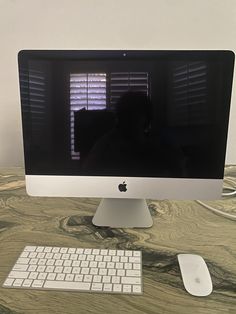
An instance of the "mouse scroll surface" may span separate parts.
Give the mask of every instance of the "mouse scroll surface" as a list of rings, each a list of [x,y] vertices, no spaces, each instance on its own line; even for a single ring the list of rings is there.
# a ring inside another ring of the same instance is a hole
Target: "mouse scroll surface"
[[[178,254],[178,259],[182,276],[183,281],[185,289],[192,295],[197,296],[206,296],[212,293],[213,288],[210,274],[207,266],[204,260],[201,256],[192,254]]]

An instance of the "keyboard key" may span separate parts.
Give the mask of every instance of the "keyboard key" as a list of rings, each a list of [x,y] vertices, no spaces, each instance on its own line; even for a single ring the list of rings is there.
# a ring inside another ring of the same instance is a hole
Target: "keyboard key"
[[[47,275],[47,273],[41,273],[38,275],[38,279],[42,280],[46,279]]]
[[[92,252],[93,255],[99,255],[100,254],[100,250],[98,249],[93,249]]]
[[[133,251],[128,250],[126,251],[125,252],[125,256],[129,257],[128,256],[130,257],[131,256],[133,255],[132,252]]]
[[[55,266],[62,266],[64,262],[64,260],[55,260]]]
[[[25,252],[35,252],[36,248],[36,246],[26,246],[24,249]]]
[[[46,265],[50,266],[54,265],[55,261],[54,259],[48,259],[46,263]]]
[[[89,262],[87,261],[82,261],[80,265],[80,267],[84,267],[87,268],[89,264]]]
[[[32,259],[32,258],[36,258],[36,257],[38,253],[34,252],[29,252],[31,253],[25,252],[30,255],[27,256]]]
[[[89,274],[89,268],[82,268],[81,273],[82,274],[86,275]]]
[[[31,279],[37,279],[39,273],[37,272],[32,272],[30,273],[28,278]]]
[[[98,291],[102,291],[102,288],[103,284],[101,283],[92,283],[92,285],[91,290]]]
[[[77,261],[78,257],[78,254],[72,254],[71,253],[70,258],[72,261]]]
[[[20,279],[26,279],[28,277],[29,273],[30,272],[18,271],[11,271],[8,276],[9,278]]]
[[[81,253],[78,257],[78,260],[83,261],[85,261],[86,257],[86,255],[81,255]]]
[[[140,257],[129,257],[129,263],[140,263],[141,261]]]
[[[64,279],[66,275],[67,274],[57,274],[56,279],[57,280],[64,280]],[[49,279],[49,278],[48,277],[48,279]]]
[[[55,253],[53,257],[55,259],[59,259],[60,261],[62,254],[60,253]]]
[[[73,261],[72,263],[72,267],[76,267],[80,266],[80,263],[82,262],[75,260],[77,261]],[[91,266],[90,265],[90,267],[91,267]]]
[[[16,287],[20,287],[22,285],[23,281],[23,279],[17,279],[13,282],[13,286]]]
[[[57,273],[56,280],[62,280],[60,281],[64,280],[64,279],[66,275],[63,273],[59,273],[58,275]]]
[[[93,276],[91,275],[85,275],[84,278],[84,282],[92,282]]]
[[[91,268],[95,268],[96,267],[97,269],[98,262],[95,262],[93,261],[89,263],[89,267]]]
[[[25,279],[22,284],[22,287],[30,287],[33,281],[34,280],[29,279]]]
[[[113,276],[117,275],[116,274],[116,269],[108,269],[108,275]]]
[[[59,266],[55,267],[55,271],[54,269],[55,273],[62,273],[63,271],[63,267],[62,266]]]
[[[99,270],[99,275],[103,275],[101,276],[107,275],[108,270],[104,268],[105,269],[101,268]]]
[[[111,292],[112,290],[112,284],[108,283],[107,283],[103,285],[103,290],[106,292]]]
[[[97,275],[99,270],[98,268],[91,268],[90,270],[90,274],[93,275]]]
[[[141,269],[141,264],[133,264],[133,269],[137,270]]]
[[[102,276],[99,275],[95,275],[93,278],[93,282],[100,283],[102,280]]]
[[[114,284],[113,287],[113,291],[116,292],[121,292],[122,290],[122,285],[120,284]]]
[[[84,250],[85,249],[80,248],[77,248],[76,253],[79,254],[83,254]]]
[[[115,268],[118,269],[123,269],[124,265],[123,263],[115,263]]]
[[[38,266],[36,271],[39,272],[44,272],[46,268],[46,266]]]
[[[64,253],[63,254],[67,253],[68,250],[69,249],[64,247],[60,249],[60,253]]]
[[[18,264],[28,264],[30,260],[29,258],[18,258],[17,263]]]
[[[46,273],[52,273],[54,271],[55,267],[53,266],[47,266],[45,270]]]
[[[52,249],[52,253],[57,253],[61,250],[60,249],[59,247],[55,247]]]
[[[84,275],[75,275],[75,279],[73,280],[81,282],[83,279]]]
[[[28,265],[16,264],[15,265],[13,268],[14,271],[26,271],[27,270],[29,266]]]
[[[113,277],[110,276],[103,276],[102,278],[102,282],[105,283],[110,283],[111,282],[111,278]]]
[[[53,289],[71,290],[79,290],[86,291],[90,290],[91,283],[79,282],[75,282],[57,281],[52,281],[46,280],[44,286],[44,288]]]
[[[15,279],[7,278],[4,283],[3,286],[12,286],[13,283]]]
[[[128,257],[124,256],[123,255],[120,259],[120,262],[125,263],[129,262],[128,261]]]
[[[48,280],[55,280],[57,274],[55,273],[49,273],[47,277]],[[64,274],[63,273],[63,275],[64,275]]]
[[[96,255],[95,257],[95,261],[99,262],[103,260],[103,256],[99,255]]]
[[[103,261],[107,262],[111,262],[112,258],[112,256],[104,256]]]
[[[43,252],[44,248],[45,247],[40,246],[36,248],[36,252],[41,253]]]
[[[69,254],[74,254],[76,252],[76,248],[69,248],[68,251]]]
[[[68,273],[66,274],[71,273],[72,269],[72,267],[65,267],[63,271],[63,273]]]
[[[117,256],[124,256],[124,250],[118,250],[117,252]]]
[[[79,267],[73,267],[71,273],[75,274],[79,274],[81,270],[81,268]]]
[[[36,259],[34,258],[30,260],[29,264],[32,265],[36,265],[38,263],[39,259]]]
[[[100,268],[105,268],[106,266],[106,262],[99,262],[97,267]]]
[[[125,270],[123,269],[118,269],[117,272],[117,276],[125,276]]]
[[[128,276],[140,277],[141,275],[141,271],[139,270],[126,270],[126,276],[127,276],[130,277]]]
[[[108,255],[108,250],[106,249],[101,249],[100,254],[103,255]]]
[[[134,293],[141,293],[142,292],[141,287],[141,285],[133,285],[132,288]]]
[[[108,262],[107,264],[107,268],[115,268],[115,263],[113,262]]]
[[[125,269],[132,269],[132,264],[130,263],[125,263],[124,266]]]
[[[85,260],[90,261],[94,261],[95,257],[95,255],[87,255],[87,259]]]
[[[123,285],[123,292],[128,293],[132,292],[131,291],[131,285]]]
[[[44,252],[49,253],[52,251],[52,247],[45,247],[44,250]]]
[[[41,259],[42,258],[43,259],[44,258],[46,254],[44,253],[38,253],[37,256],[37,258]]]
[[[120,261],[120,257],[118,256],[112,256],[112,262],[119,262]]]
[[[66,281],[73,281],[74,277],[74,274],[67,274],[65,278]]]
[[[139,277],[122,277],[121,279],[121,283],[124,284],[141,284],[141,278]]]
[[[44,280],[34,280],[32,284],[32,287],[41,288],[43,286],[44,282]]]
[[[112,276],[112,283],[117,284],[121,283],[120,282],[120,277],[118,276]]]

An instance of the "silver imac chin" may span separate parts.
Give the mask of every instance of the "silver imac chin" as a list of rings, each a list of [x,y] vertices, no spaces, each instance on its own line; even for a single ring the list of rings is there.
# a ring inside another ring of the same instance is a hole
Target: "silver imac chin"
[[[234,53],[230,51],[153,51],[92,50],[88,51],[64,50],[22,50],[18,55],[26,182],[27,194],[34,196],[67,197],[97,197],[102,199],[93,219],[93,224],[98,226],[121,227],[151,227],[153,222],[145,199],[215,199],[221,197],[227,139],[234,61]]]
[[[134,227],[143,228],[147,228],[152,226],[153,222],[145,199],[173,199],[177,200],[188,199],[217,199],[221,197],[223,179],[194,179],[172,178],[134,178],[130,177],[126,178],[116,177],[102,177],[56,176],[26,175],[26,190],[29,195],[34,196],[67,197],[94,197],[103,198],[98,207],[92,221],[94,225],[118,228],[130,228]]]

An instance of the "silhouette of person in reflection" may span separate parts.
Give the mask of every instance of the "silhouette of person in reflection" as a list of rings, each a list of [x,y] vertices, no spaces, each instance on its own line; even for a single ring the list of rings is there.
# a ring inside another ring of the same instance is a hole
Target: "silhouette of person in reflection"
[[[151,104],[150,100],[147,95],[143,92],[127,92],[120,97],[117,103],[116,110],[117,123],[116,127],[116,131],[120,137],[127,141],[131,140],[135,143],[142,143],[145,139],[147,135],[150,124],[151,108]]]
[[[84,163],[84,169],[92,174],[103,174],[104,171],[113,175],[127,175],[127,174],[136,176],[141,171],[145,171],[144,167],[149,167],[148,163],[151,145],[148,139],[150,126],[151,108],[151,103],[149,97],[143,92],[134,92],[130,91],[122,95],[119,99],[116,105],[116,109],[115,113],[116,117],[116,122],[113,128],[98,140],[94,145]]]

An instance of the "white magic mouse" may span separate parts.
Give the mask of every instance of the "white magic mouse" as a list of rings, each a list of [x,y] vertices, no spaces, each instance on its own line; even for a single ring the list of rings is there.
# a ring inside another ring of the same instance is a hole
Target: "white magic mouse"
[[[204,260],[201,256],[192,254],[178,254],[177,256],[185,289],[192,295],[197,296],[207,296],[211,294],[213,287],[211,277],[207,266]]]

